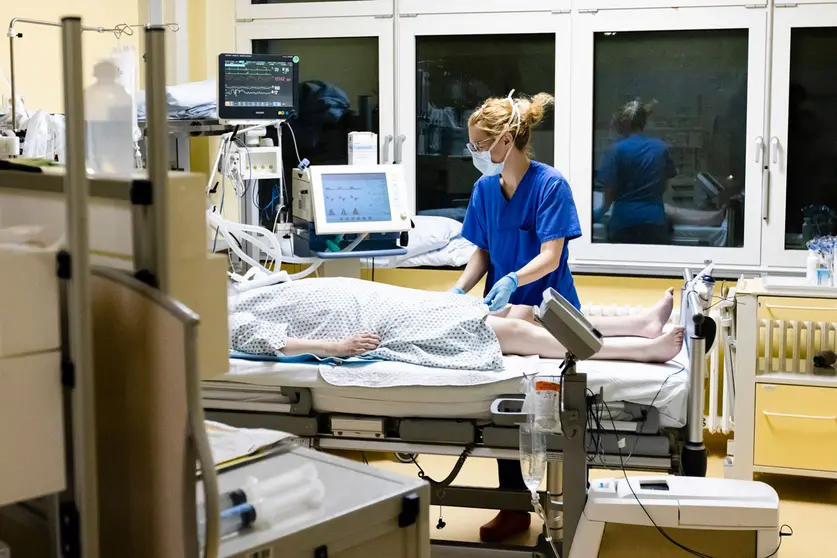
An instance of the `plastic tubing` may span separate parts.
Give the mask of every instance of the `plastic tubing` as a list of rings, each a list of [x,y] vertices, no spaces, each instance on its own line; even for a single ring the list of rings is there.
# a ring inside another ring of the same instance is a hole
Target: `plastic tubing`
[[[241,258],[252,266],[263,268],[262,264],[252,258],[239,248],[237,242],[233,241],[233,237],[228,225],[224,219],[210,212],[208,215],[208,220],[211,225],[214,225],[227,242],[228,246]],[[269,253],[270,249],[253,237],[254,244],[262,250]]]
[[[246,241],[250,242],[268,255],[272,255],[271,252],[278,251],[281,255],[281,245],[274,236],[266,233],[267,229],[261,227],[230,222],[224,219],[217,214],[211,213],[214,218],[210,220],[217,226],[226,230],[231,234],[236,233],[242,236]],[[258,235],[260,235],[266,239],[268,243],[266,245]]]

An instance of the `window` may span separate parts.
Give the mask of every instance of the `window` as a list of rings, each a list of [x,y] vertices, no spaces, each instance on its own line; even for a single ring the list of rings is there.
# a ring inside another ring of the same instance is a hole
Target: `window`
[[[734,247],[744,246],[743,211],[747,128],[748,30],[597,32],[594,38],[593,164],[592,239],[593,243]]]
[[[252,52],[259,54],[292,54],[300,57],[299,113],[289,121],[295,135],[283,126],[282,149],[286,184],[291,184],[291,172],[297,163],[294,136],[300,156],[317,165],[348,164],[348,134],[352,131],[379,131],[379,62],[377,37],[342,37],[336,38],[272,39],[252,40]],[[279,198],[278,182],[271,187],[266,184],[260,185],[259,200],[263,221],[271,227],[275,216],[275,201]]]
[[[513,88],[516,94],[533,95],[540,92],[555,93],[555,34],[512,35],[416,36],[416,209],[419,214],[437,214],[463,220],[473,186],[480,175],[474,167],[466,147],[468,140],[467,122],[470,115],[488,97],[505,97]],[[555,138],[554,118],[551,113],[533,134],[533,146],[537,160],[549,164],[554,164]]]
[[[785,216],[785,250],[804,250],[806,241],[819,236],[837,234],[837,27],[795,28],[791,30],[790,77],[788,96],[787,177]]]

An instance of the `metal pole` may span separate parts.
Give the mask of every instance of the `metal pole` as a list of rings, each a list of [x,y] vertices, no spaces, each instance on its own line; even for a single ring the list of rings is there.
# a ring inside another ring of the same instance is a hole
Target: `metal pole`
[[[90,290],[88,207],[88,185],[85,160],[85,124],[83,86],[82,32],[81,19],[77,17],[62,18],[62,39],[64,82],[64,104],[66,123],[66,166],[64,189],[67,201],[66,213],[68,242],[71,258],[71,275],[69,283],[68,314],[70,353],[75,372],[75,388],[73,392],[73,433],[74,491],[80,520],[79,538],[84,558],[99,558],[99,540],[97,472],[95,391],[92,356],[92,328]]]
[[[149,243],[150,260],[137,269],[146,268],[155,275],[160,289],[167,294],[169,285],[168,268],[168,230],[166,200],[168,177],[168,142],[166,90],[166,65],[165,38],[166,28],[161,26],[148,26],[145,31],[147,96],[147,154],[149,179],[152,183],[152,201],[148,221],[148,230],[143,232]]]
[[[12,130],[17,132],[16,113],[16,107],[15,96],[16,92],[15,83],[14,50],[14,43],[15,39],[14,35],[9,37],[10,61],[10,75],[11,101]]]
[[[563,483],[564,465],[563,461],[548,461],[547,466],[547,504],[545,508],[547,523],[545,527],[553,538],[555,540],[562,540],[564,536],[563,531],[563,513],[560,503],[563,499]],[[560,504],[556,506],[553,502]]]
[[[705,352],[706,342],[703,337],[693,336],[690,339],[690,381],[688,415],[688,443],[703,446],[704,381],[705,365]]]

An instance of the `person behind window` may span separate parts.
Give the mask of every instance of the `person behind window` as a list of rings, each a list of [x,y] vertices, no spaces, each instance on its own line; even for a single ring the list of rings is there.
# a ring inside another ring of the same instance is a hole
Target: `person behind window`
[[[609,242],[624,244],[669,244],[671,239],[671,226],[667,218],[663,195],[667,187],[668,180],[678,175],[666,144],[658,138],[649,137],[644,133],[654,102],[645,104],[638,98],[620,107],[613,115],[612,124],[618,137],[611,149],[605,156],[595,181],[604,189],[604,205],[594,212],[594,220],[599,220],[612,205],[612,209],[608,224]]]

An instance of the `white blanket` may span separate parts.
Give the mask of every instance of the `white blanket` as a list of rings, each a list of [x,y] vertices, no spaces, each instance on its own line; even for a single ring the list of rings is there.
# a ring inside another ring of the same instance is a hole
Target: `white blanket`
[[[341,366],[321,365],[319,371],[323,379],[331,385],[342,387],[373,387],[377,388],[411,386],[472,386],[488,384],[539,373],[542,369],[542,364],[550,364],[535,357],[508,356],[503,358],[504,371],[488,371],[433,368],[398,362],[376,362],[364,365]]]

